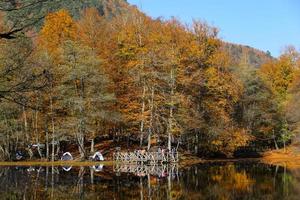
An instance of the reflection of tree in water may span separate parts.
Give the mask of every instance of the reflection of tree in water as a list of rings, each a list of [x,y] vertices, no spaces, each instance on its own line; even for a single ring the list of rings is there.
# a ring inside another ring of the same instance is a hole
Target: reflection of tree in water
[[[235,190],[239,192],[249,192],[254,182],[245,171],[246,170],[238,171],[237,171],[234,165],[227,165],[220,167],[216,170],[215,169],[213,175],[211,175],[211,179],[217,183],[218,184],[222,184],[226,190]]]
[[[284,168],[278,168],[276,173],[276,167],[255,163],[251,164],[247,163],[226,164],[203,164],[203,166],[199,168],[189,168],[182,178],[184,182],[184,186],[188,185],[192,186],[184,190],[183,197],[193,196],[193,198],[214,199],[282,199],[289,198],[294,196],[299,197],[300,193],[287,193],[286,190],[291,190],[295,186],[300,186],[300,184],[293,182],[294,176],[289,171],[284,172]],[[283,177],[285,177],[289,180],[284,181]],[[198,176],[194,176],[194,174],[198,174]]]
[[[293,170],[292,169],[291,174],[287,174],[287,176],[289,176],[288,180],[292,180],[287,183],[291,183],[292,187],[292,188],[291,192],[290,189],[289,185],[286,184],[285,191],[288,191],[289,195],[291,195],[299,199],[300,193],[300,170]],[[292,173],[292,177],[291,175]]]
[[[254,163],[223,163],[215,164],[211,163],[194,166],[179,170],[179,176],[171,176],[161,177],[153,175],[138,176],[131,174],[122,173],[117,177],[111,168],[105,167],[99,171],[92,167],[74,167],[69,171],[65,171],[60,167],[34,167],[28,170],[29,167],[0,167],[0,189],[1,199],[86,199],[107,199],[112,200],[141,199],[145,200],[150,199],[243,199],[299,199],[300,191],[300,170],[287,170],[282,167],[277,167]]]

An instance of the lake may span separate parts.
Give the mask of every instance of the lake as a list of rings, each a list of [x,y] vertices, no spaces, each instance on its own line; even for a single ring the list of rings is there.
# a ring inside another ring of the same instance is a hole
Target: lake
[[[265,200],[272,199],[300,199],[300,170],[289,170],[283,167],[267,165],[256,162],[211,162],[192,166],[184,168],[179,168],[175,165],[145,166],[130,166],[126,165],[104,166],[103,165],[87,167],[56,166],[44,167],[0,167],[0,199],[23,199],[38,200],[53,199],[57,200],[78,199],[99,199],[118,200],[137,199],[141,200],[152,199],[160,199],[164,200],[169,199],[235,199],[261,199]]]

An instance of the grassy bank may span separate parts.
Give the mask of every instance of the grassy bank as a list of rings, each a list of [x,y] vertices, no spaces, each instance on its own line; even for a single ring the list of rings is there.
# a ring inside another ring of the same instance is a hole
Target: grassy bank
[[[232,159],[204,159],[188,154],[184,154],[182,155],[179,163],[179,167],[186,167],[191,166],[196,164],[212,162],[244,162],[248,161],[261,162],[267,164],[277,165],[295,169],[300,169],[300,153],[298,153],[294,147],[290,147],[285,150],[282,149],[270,151],[263,153],[261,158],[246,158],[238,159],[240,158]],[[58,161],[52,162],[37,160],[33,161],[22,161],[12,162],[14,161],[6,162],[0,162],[0,166],[71,166],[91,166],[98,165],[102,164],[106,166],[112,166],[116,163],[111,160],[99,162],[73,160],[75,161]]]
[[[0,162],[0,166],[91,166],[103,164],[105,166],[113,166],[116,162],[111,160],[109,161],[96,162],[88,161],[57,161],[53,162],[41,161],[23,161],[13,162],[15,161],[7,162]],[[253,161],[257,161],[261,160],[256,158],[238,159],[202,159],[198,157],[194,156],[184,156],[180,161],[178,164],[180,168],[188,167],[194,165],[202,163],[225,162],[238,162]]]
[[[283,166],[292,169],[300,169],[300,153],[297,147],[290,147],[288,148],[284,150],[284,149],[269,151],[264,153],[261,159],[263,163]]]

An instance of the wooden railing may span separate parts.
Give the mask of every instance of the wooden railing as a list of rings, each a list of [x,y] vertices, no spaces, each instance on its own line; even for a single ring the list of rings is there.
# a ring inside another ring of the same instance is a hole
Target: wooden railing
[[[177,163],[179,158],[178,157],[178,152],[176,151],[164,151],[152,152],[144,151],[124,152],[118,152],[120,151],[113,153],[113,157],[114,161],[120,162],[131,163],[139,163],[137,162],[146,163]]]

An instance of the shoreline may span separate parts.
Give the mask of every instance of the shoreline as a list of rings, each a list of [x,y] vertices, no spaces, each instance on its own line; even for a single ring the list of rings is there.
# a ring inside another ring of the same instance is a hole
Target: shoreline
[[[0,162],[0,167],[7,166],[7,167],[14,166],[63,166],[67,165],[78,166],[91,166],[98,165],[102,164],[106,166],[113,166],[114,162],[115,161],[103,161],[99,162],[85,161],[53,161],[55,162],[47,161],[10,161],[6,162]]]
[[[74,160],[76,161],[53,161],[55,162],[47,161],[9,161],[5,162],[5,161],[1,162],[0,160],[0,167],[7,166],[62,166],[66,165],[79,166],[91,166],[103,164],[105,166],[112,166],[117,162],[112,160],[108,161],[101,161],[97,162],[89,161],[78,161]],[[197,159],[189,159],[181,160],[181,161],[177,163],[179,167],[186,167],[198,164],[208,163],[229,162],[248,162],[246,161],[253,162],[258,162],[263,161],[259,158],[244,158],[238,159],[240,158],[228,159],[203,159],[199,158]]]
[[[300,169],[300,154],[294,154],[292,150],[288,149],[290,150],[285,151],[281,150],[271,151],[263,153],[261,157],[251,158],[252,157],[246,158],[225,158],[205,159],[192,156],[190,158],[189,156],[182,159],[177,163],[180,168],[188,167],[194,165],[208,163],[233,162],[259,162],[264,164],[275,165],[289,168],[290,169]],[[30,161],[0,161],[0,167],[7,166],[62,166],[71,165],[75,167],[78,166],[92,166],[97,165],[112,166],[117,162],[112,160],[95,162],[93,161],[81,161],[77,160],[69,161],[58,161],[50,162],[52,161],[35,160]]]
[[[267,164],[276,165],[289,168],[290,169],[300,169],[300,153],[297,153],[299,150],[294,147],[290,147],[285,150],[282,149],[270,151],[263,154],[261,159],[263,163]]]

